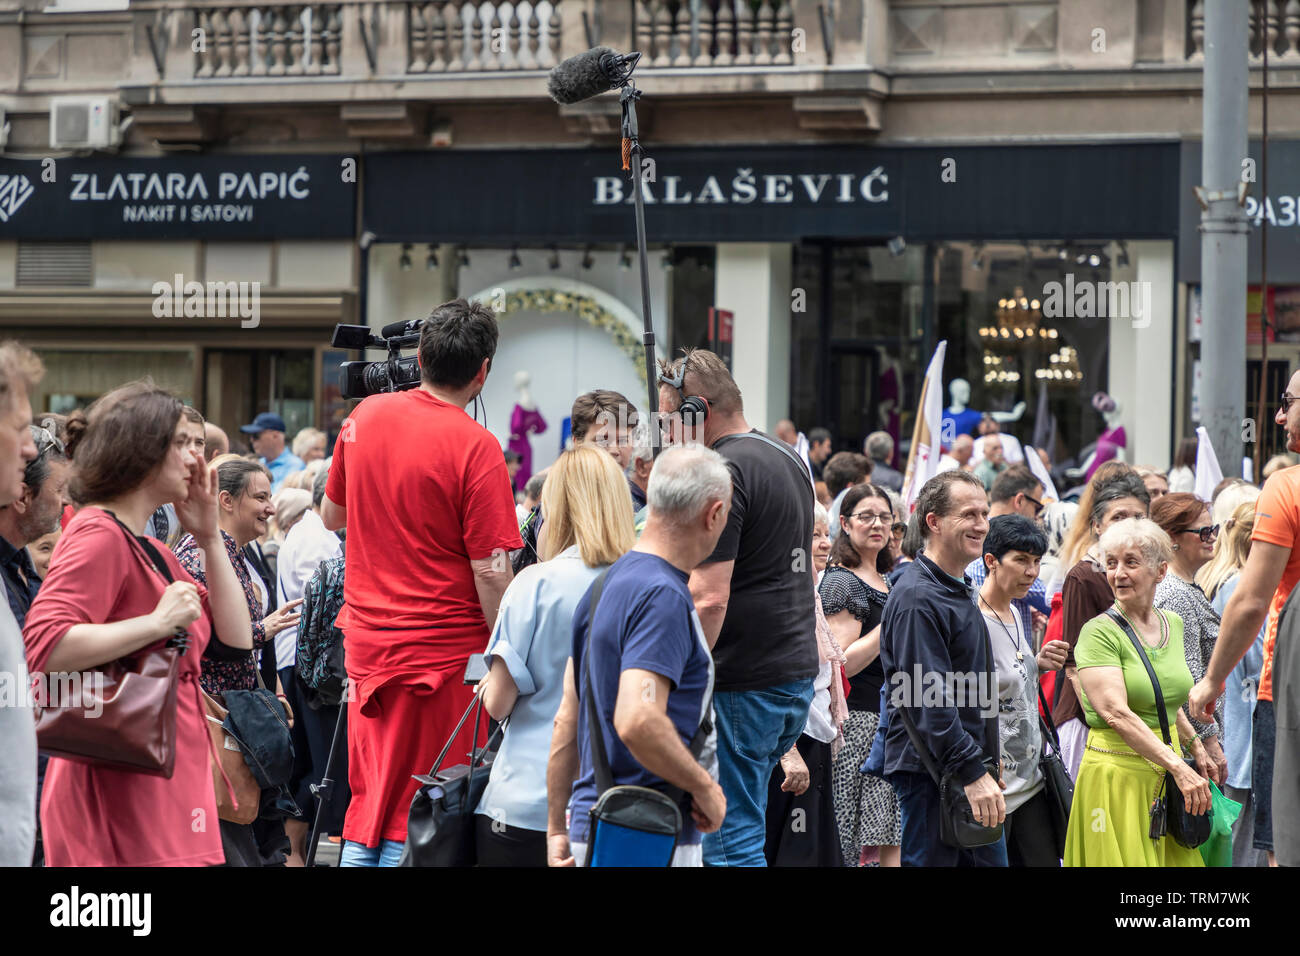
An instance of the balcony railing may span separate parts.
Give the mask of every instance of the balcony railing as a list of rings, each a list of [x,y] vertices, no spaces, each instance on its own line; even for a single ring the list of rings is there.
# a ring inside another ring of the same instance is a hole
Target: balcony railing
[[[1270,64],[1280,61],[1279,66],[1296,66],[1300,58],[1300,0],[1249,0],[1249,9],[1242,7],[1242,15],[1249,17],[1250,60],[1256,64],[1262,62],[1264,50],[1268,50]],[[1206,0],[1188,0],[1188,60],[1200,61],[1204,59],[1205,8]]]
[[[210,7],[194,9],[195,29],[202,32],[193,38],[202,42],[196,44],[194,78],[199,79],[253,76],[295,76],[339,73],[342,9],[339,4],[309,4],[250,7]]]
[[[407,46],[406,72],[427,73],[547,69],[561,60],[561,0],[548,0],[495,3],[414,1],[405,3]]]
[[[635,26],[636,46],[646,57],[650,67],[746,66],[786,65],[793,63],[793,10],[789,0],[705,0],[697,5],[684,0],[637,0]]]

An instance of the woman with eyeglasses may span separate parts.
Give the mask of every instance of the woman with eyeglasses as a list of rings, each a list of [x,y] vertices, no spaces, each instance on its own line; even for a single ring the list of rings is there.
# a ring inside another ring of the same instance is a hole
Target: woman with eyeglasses
[[[844,673],[849,678],[848,715],[843,727],[844,745],[833,761],[832,778],[836,818],[844,866],[866,865],[899,866],[901,837],[901,808],[892,786],[885,778],[860,772],[878,728],[885,675],[879,658],[880,624],[889,589],[884,577],[894,563],[889,550],[895,516],[886,490],[867,483],[852,486],[843,497],[839,519],[841,533],[836,539],[818,592],[829,627],[845,658]]]
[[[1151,517],[1169,536],[1172,542],[1172,557],[1168,573],[1156,589],[1154,607],[1174,612],[1182,619],[1184,628],[1184,651],[1188,667],[1195,682],[1204,675],[1218,637],[1220,619],[1205,594],[1195,582],[1196,573],[1212,558],[1219,527],[1211,523],[1210,507],[1194,494],[1175,492],[1162,497],[1151,506]],[[1192,725],[1215,766],[1214,781],[1222,786],[1227,768],[1227,761],[1219,740],[1223,716],[1223,704],[1221,699],[1216,706],[1215,721],[1208,724],[1193,720]]]

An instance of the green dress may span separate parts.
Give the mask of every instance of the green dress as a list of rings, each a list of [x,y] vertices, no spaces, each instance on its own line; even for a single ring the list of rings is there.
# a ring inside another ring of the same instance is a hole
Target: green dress
[[[1167,771],[1139,755],[1099,718],[1084,693],[1080,695],[1089,734],[1076,781],[1064,855],[1065,866],[1176,866],[1199,867],[1205,864],[1198,850],[1181,847],[1167,835],[1156,842],[1149,838],[1149,810]],[[1120,627],[1103,613],[1083,625],[1075,651],[1076,667],[1119,666],[1123,672],[1129,708],[1161,737],[1153,686],[1136,649]],[[1176,722],[1177,711],[1187,699],[1194,683],[1183,654],[1183,623],[1175,613],[1159,610],[1169,625],[1169,638],[1164,647],[1145,649],[1162,688],[1174,749],[1179,749]]]

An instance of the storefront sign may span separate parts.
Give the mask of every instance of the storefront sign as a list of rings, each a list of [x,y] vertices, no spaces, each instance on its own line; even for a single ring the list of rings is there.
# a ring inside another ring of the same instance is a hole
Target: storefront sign
[[[1268,284],[1300,284],[1300,141],[1273,140],[1269,143],[1267,196],[1263,184],[1263,156],[1260,141],[1251,141],[1248,154],[1253,162],[1242,169],[1251,179],[1243,210],[1249,226],[1247,281],[1253,284],[1261,281],[1261,233],[1266,223],[1268,230]],[[1200,282],[1202,273],[1202,237],[1200,229],[1202,210],[1192,190],[1202,183],[1201,142],[1191,141],[1183,144],[1181,162],[1179,281]]]
[[[647,145],[643,189],[647,234],[650,242],[793,241],[812,237],[929,239],[934,238],[1170,238],[1177,230],[1177,143],[1085,146],[933,147],[796,146],[694,149]],[[460,151],[369,154],[366,163],[366,227],[381,241],[545,244],[549,242],[628,242],[633,233],[633,189],[616,148],[596,150]]]
[[[320,155],[270,155],[137,158],[55,158],[28,161],[0,160],[0,239],[133,239],[194,238],[213,239],[330,238],[354,235],[355,178],[351,157]]]

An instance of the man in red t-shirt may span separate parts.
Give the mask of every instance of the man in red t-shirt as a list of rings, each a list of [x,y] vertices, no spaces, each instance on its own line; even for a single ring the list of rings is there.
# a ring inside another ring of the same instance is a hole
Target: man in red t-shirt
[[[1275,723],[1273,662],[1279,614],[1300,577],[1300,468],[1291,467],[1272,474],[1256,502],[1256,515],[1250,552],[1236,588],[1225,608],[1216,645],[1204,677],[1192,688],[1188,704],[1192,716],[1204,721],[1224,692],[1226,679],[1251,646],[1267,618],[1267,627],[1254,722],[1255,745],[1253,754],[1252,789],[1255,806],[1254,848],[1268,851],[1270,865],[1275,865],[1272,835],[1272,787]],[[1285,428],[1288,451],[1300,452],[1300,369],[1291,378],[1274,421]],[[1284,681],[1294,675],[1280,675]]]
[[[423,379],[417,389],[368,396],[344,423],[334,451],[321,516],[331,531],[347,526],[344,604],[336,622],[343,631],[348,679],[348,760],[352,797],[345,820],[342,865],[394,865],[406,839],[407,812],[417,785],[410,775],[428,772],[473,696],[461,680],[470,654],[484,652],[501,597],[511,577],[508,552],[521,547],[507,467],[496,439],[463,410],[483,389],[497,345],[498,328],[492,311],[459,298],[436,308],[422,326],[417,353]],[[461,761],[478,728],[467,723],[449,748],[449,765]]]

